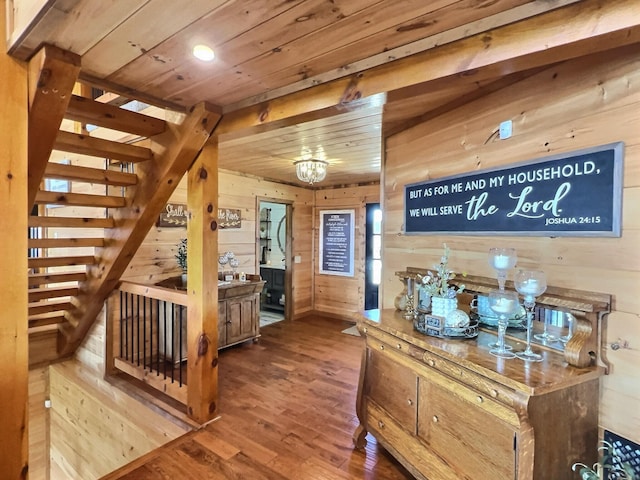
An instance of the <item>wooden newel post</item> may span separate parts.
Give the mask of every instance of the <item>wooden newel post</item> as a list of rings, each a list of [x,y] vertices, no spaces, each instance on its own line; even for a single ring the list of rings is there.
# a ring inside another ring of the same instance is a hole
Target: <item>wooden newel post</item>
[[[217,138],[213,137],[204,148],[188,173],[188,210],[189,218],[187,231],[188,283],[187,331],[188,347],[187,401],[188,415],[197,422],[203,423],[215,417],[218,411],[218,280],[217,272],[218,244],[218,149]]]
[[[0,119],[0,143],[2,147],[0,158],[0,202],[9,212],[0,216],[0,224],[3,234],[3,252],[0,256],[0,271],[2,276],[0,326],[0,359],[3,369],[0,387],[0,477],[15,479],[26,479],[28,475],[28,327],[27,308],[28,304],[27,261],[27,221],[29,210],[27,204],[27,131],[28,125],[27,114],[27,70],[25,65],[9,57],[5,51],[6,1],[0,3],[0,31],[2,35],[0,42],[0,98],[3,104]]]

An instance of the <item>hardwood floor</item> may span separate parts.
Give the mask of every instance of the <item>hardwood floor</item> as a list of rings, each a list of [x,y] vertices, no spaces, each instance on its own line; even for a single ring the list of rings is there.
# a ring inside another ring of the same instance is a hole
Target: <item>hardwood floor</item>
[[[363,342],[361,338],[340,333],[349,323],[314,316],[302,320],[277,322],[262,329],[262,337],[255,343],[246,343],[220,352],[220,419],[195,432],[186,435],[103,478],[108,480],[193,479],[292,480],[372,479],[405,480],[414,478],[368,435],[368,447],[363,451],[353,450],[351,436],[358,423],[355,413],[355,400]]]

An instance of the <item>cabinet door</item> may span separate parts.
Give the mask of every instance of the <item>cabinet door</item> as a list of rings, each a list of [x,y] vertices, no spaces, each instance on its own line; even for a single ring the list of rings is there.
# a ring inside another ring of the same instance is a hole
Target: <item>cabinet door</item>
[[[404,429],[412,434],[416,434],[417,375],[407,367],[399,364],[383,353],[370,348],[365,380],[367,397],[391,415]]]
[[[482,403],[491,401],[452,380],[437,383],[421,376],[419,382],[418,436],[428,444],[429,448],[457,471],[460,478],[479,480],[514,479],[516,474],[516,429],[482,407]],[[475,404],[464,398],[474,398]]]
[[[219,301],[218,304],[218,348],[224,347],[227,343],[227,334],[226,336],[227,328],[227,311],[226,307],[227,303],[226,301]]]
[[[285,270],[281,269],[273,269],[273,285],[272,285],[274,289],[283,290],[284,290],[285,280]]]
[[[227,300],[227,333],[227,343],[231,344],[253,337],[257,335],[258,316],[257,307],[257,295],[242,297]]]

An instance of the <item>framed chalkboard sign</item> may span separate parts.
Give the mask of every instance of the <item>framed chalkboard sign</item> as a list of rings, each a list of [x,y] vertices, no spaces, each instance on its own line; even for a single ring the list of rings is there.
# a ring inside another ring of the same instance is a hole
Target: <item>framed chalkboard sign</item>
[[[355,210],[328,210],[320,212],[320,229],[319,268],[319,274],[325,274],[343,276],[354,276],[354,238],[355,227],[354,222]]]
[[[623,171],[623,142],[619,142],[601,146],[501,167],[406,185],[404,195],[405,233],[410,234],[508,235],[553,236],[600,236],[619,237],[621,233],[622,181]]]

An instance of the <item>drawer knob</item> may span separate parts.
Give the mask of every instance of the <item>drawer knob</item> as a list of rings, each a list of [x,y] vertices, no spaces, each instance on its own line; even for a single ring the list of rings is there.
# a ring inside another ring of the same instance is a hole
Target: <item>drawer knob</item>
[[[432,367],[435,366],[435,361],[433,359],[429,359],[427,362],[428,365]]]
[[[380,345],[380,350],[384,350],[384,345]]]
[[[494,389],[493,388],[490,392],[490,394],[493,398],[497,398],[498,396],[498,391]]]
[[[384,422],[380,420],[379,419],[378,424],[379,428],[383,429],[385,426]]]
[[[408,399],[407,402],[408,405],[411,406],[413,405],[413,403],[412,399]]]
[[[477,402],[479,403],[483,403],[484,400],[482,396],[477,396]]]
[[[432,418],[432,419],[434,423],[438,423],[439,420],[437,416],[435,414]]]
[[[397,345],[397,349],[401,349],[402,347],[402,346],[399,342]]]

